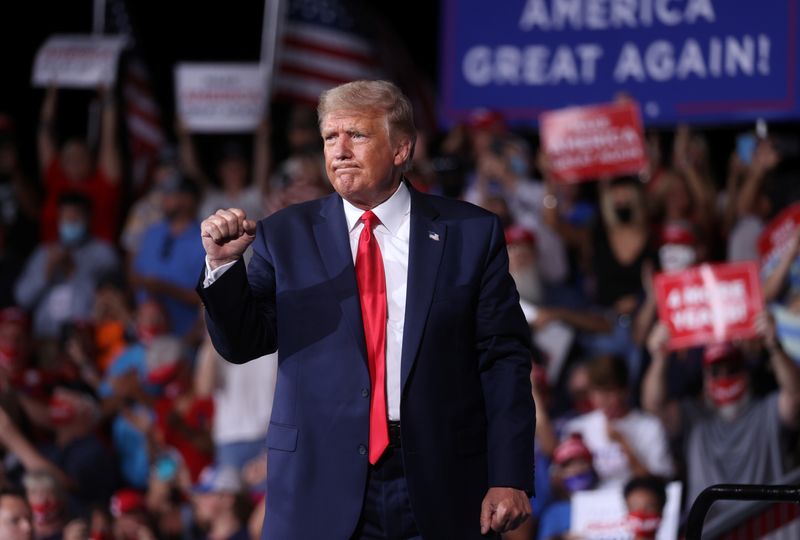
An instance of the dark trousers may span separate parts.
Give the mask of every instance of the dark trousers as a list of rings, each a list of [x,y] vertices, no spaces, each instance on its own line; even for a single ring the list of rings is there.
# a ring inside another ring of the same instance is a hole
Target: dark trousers
[[[401,448],[391,445],[378,462],[369,468],[367,489],[363,508],[356,531],[351,540],[421,540],[411,509],[407,484],[404,473]]]

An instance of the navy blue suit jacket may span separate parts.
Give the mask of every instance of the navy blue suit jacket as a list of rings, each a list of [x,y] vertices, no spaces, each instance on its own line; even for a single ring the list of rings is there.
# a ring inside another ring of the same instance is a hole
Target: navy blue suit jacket
[[[517,292],[510,276],[501,224],[494,215],[467,203],[421,194],[411,188],[411,213],[407,299],[401,363],[402,385],[401,408],[402,451],[411,505],[423,538],[463,540],[480,537],[480,504],[489,486],[503,486],[532,491],[534,412],[530,383],[530,332],[519,306]],[[230,362],[242,363],[278,349],[279,363],[273,410],[267,437],[268,455],[267,509],[263,539],[350,539],[360,515],[367,481],[370,384],[356,278],[341,197],[336,195],[290,207],[259,222],[248,269],[240,260],[207,289],[198,288],[206,308],[209,331],[217,351]]]

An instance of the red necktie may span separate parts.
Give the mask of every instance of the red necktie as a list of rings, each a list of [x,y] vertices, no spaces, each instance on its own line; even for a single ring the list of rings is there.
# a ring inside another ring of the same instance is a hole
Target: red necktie
[[[367,211],[360,218],[364,225],[359,238],[355,268],[360,300],[366,344],[368,364],[371,385],[370,410],[369,462],[375,464],[389,444],[387,416],[386,392],[385,388],[386,362],[385,358],[387,313],[386,286],[384,268],[380,248],[373,232],[374,228],[380,221],[372,211]]]

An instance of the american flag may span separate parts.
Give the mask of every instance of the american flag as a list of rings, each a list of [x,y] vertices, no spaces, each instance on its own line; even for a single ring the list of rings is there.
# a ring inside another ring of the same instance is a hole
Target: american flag
[[[357,21],[346,0],[289,0],[286,19],[282,29],[282,40],[279,50],[274,86],[276,97],[303,102],[316,105],[321,92],[340,84],[359,79],[374,79],[382,76],[373,44],[359,32]]]
[[[160,111],[148,70],[137,51],[132,28],[124,0],[109,0],[106,27],[109,32],[127,36],[130,53],[121,67],[122,101],[128,144],[132,186],[134,193],[142,193],[147,187],[149,177],[158,160],[161,149],[165,141]]]

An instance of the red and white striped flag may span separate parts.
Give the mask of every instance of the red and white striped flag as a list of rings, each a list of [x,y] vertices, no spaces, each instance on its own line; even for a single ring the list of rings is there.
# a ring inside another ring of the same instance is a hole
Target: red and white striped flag
[[[282,29],[282,40],[279,50],[274,86],[275,97],[316,105],[321,92],[340,84],[359,79],[374,79],[382,76],[372,43],[358,32],[355,19],[347,8],[347,3],[340,0],[289,0],[286,19]]]
[[[128,14],[125,0],[109,0],[106,21],[106,31],[126,36],[130,51],[121,66],[122,111],[127,135],[132,187],[133,193],[140,194],[147,190],[150,174],[157,163],[165,139],[160,111],[147,67],[138,53],[134,34]]]

